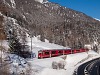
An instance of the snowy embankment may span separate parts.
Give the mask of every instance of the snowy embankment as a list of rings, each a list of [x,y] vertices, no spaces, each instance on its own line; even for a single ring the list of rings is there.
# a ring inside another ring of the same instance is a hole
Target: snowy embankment
[[[33,37],[32,39],[29,37],[27,37],[28,43],[27,43],[30,47],[32,45],[33,46],[33,50],[34,50],[34,46],[35,47],[42,49],[65,49],[69,47],[67,47],[61,46],[53,43],[49,43],[49,41],[45,39],[45,42],[40,41],[40,36],[36,36],[38,37]],[[31,43],[32,40],[32,44]]]
[[[61,75],[72,75],[75,69],[80,65],[86,62],[87,61],[91,60],[91,59],[99,57],[98,54],[93,51],[89,51],[87,54],[87,52],[79,53],[75,54],[67,55],[67,58],[65,60],[61,58],[65,56],[55,57],[43,59],[38,59],[30,60],[28,61],[32,66],[33,64],[32,68],[34,69],[37,69],[38,73],[35,75],[56,75],[54,74]],[[65,68],[66,69],[52,69],[52,62],[54,61],[58,62],[62,61],[66,63]],[[80,62],[81,61],[83,62]]]
[[[68,58],[66,60],[67,63],[65,67],[68,75],[72,75],[75,69],[82,64],[95,58],[100,57],[97,53],[93,51],[88,51],[90,52],[85,52],[71,55],[68,55]]]

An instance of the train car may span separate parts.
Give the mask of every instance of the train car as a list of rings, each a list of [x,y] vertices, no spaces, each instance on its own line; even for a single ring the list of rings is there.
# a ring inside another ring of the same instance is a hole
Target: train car
[[[54,57],[58,56],[63,55],[63,50],[58,50],[60,49],[56,50],[57,49],[53,50],[42,50],[38,51],[38,57],[39,59],[44,58]]]
[[[72,50],[70,49],[66,50],[68,49],[64,50],[64,55],[72,54]]]
[[[51,57],[51,51],[49,50],[40,50],[42,51],[38,51],[38,57],[39,59],[43,58],[47,58]]]
[[[54,49],[52,50],[42,50],[38,51],[38,57],[39,59],[46,58],[54,57],[62,55],[66,55],[71,54],[79,53],[88,51],[88,49]]]
[[[58,55],[61,56],[59,55],[64,55],[64,50],[58,50]]]
[[[72,49],[72,54],[79,53],[80,53],[80,49],[74,49],[73,51]]]
[[[88,50],[83,48],[79,50],[81,51],[79,52],[86,52]]]
[[[38,59],[41,59],[42,57],[42,50],[38,51]]]
[[[64,50],[63,49],[60,49],[56,50],[51,50],[51,57],[60,56],[60,55],[64,55]]]
[[[59,50],[51,50],[51,57],[59,56]]]

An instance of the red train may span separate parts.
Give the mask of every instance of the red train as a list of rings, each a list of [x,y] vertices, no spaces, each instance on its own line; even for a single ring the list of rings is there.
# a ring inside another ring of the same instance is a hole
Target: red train
[[[66,55],[71,54],[79,53],[88,51],[88,49],[54,49],[52,50],[42,50],[38,51],[38,57],[39,59],[46,58],[54,57],[62,55]]]

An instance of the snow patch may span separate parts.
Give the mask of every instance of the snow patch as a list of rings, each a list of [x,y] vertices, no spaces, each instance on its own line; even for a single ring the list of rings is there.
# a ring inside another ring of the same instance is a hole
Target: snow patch
[[[59,70],[46,68],[47,69],[45,69],[39,74],[37,75],[67,75],[69,74],[65,71],[67,70]]]
[[[14,0],[10,0],[13,8],[16,8],[16,4]]]
[[[90,55],[96,55],[94,56],[98,55],[98,53],[92,50],[89,50],[88,53]]]
[[[89,44],[85,44],[84,47],[89,49],[90,51],[92,47],[90,44]]]
[[[87,57],[89,55],[85,52],[82,53],[73,54],[67,55],[67,57],[66,62],[69,63],[74,64],[78,64],[76,63]],[[67,67],[66,66],[66,68],[67,68]]]
[[[41,42],[40,39],[40,35],[31,37],[27,34],[27,39],[28,43],[30,43],[33,42],[31,43],[37,42]],[[29,36],[29,37],[28,38],[28,36]]]
[[[96,20],[100,21],[100,19],[94,18]]]
[[[49,43],[49,40],[45,39],[45,42]]]
[[[3,15],[0,11],[0,16],[4,16]]]
[[[43,3],[43,0],[34,0],[41,3]]]

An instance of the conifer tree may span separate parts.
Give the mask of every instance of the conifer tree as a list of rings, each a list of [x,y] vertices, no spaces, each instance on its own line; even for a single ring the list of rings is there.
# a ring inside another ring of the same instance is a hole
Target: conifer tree
[[[15,34],[14,30],[10,31],[9,32],[9,37],[8,38],[10,50],[12,53],[19,54],[21,50],[21,43],[20,43],[18,38],[17,37],[16,32]]]

